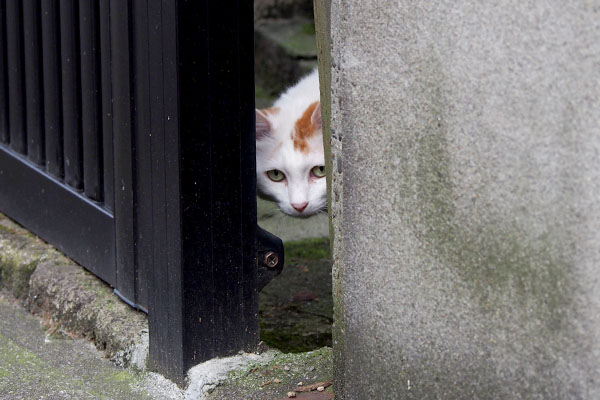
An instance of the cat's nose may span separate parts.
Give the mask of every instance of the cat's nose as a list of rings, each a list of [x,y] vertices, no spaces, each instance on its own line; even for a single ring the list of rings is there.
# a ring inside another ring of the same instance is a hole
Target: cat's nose
[[[303,212],[302,211],[307,208],[308,202],[303,202],[305,203],[293,203],[291,204],[293,208],[299,212]]]

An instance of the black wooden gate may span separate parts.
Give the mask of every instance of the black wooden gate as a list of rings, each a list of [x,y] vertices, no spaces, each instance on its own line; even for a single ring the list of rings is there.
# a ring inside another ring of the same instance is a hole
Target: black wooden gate
[[[261,235],[262,241],[257,247],[254,133],[253,2],[241,0],[0,0],[0,210],[49,242],[110,284],[127,302],[149,313],[151,367],[181,383],[188,367],[212,357],[252,348],[258,340],[257,311],[257,279],[264,281],[264,270],[257,275],[256,251],[273,250],[281,256],[281,242]],[[284,259],[280,257],[276,269],[280,269]]]

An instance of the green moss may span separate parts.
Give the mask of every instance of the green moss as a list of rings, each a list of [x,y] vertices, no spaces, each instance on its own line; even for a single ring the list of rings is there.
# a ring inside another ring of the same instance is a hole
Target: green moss
[[[306,35],[315,35],[315,24],[311,22],[307,22],[309,23],[302,24],[301,28],[301,32]]]
[[[328,346],[308,352],[298,353],[277,353],[275,357],[266,363],[254,363],[230,373],[226,385],[235,386],[245,388],[249,394],[254,390],[261,387],[264,382],[277,378],[281,381],[276,385],[285,393],[291,388],[296,386],[296,383],[309,371],[313,382],[330,380],[332,377],[332,349]]]
[[[112,382],[122,383],[130,385],[136,384],[137,380],[132,374],[127,371],[118,371],[108,375],[105,379],[106,381],[111,382]]]
[[[266,329],[261,326],[261,340],[265,342],[268,346],[275,348],[286,353],[300,353],[312,350],[317,346],[331,345],[331,332],[311,332],[310,334],[302,335],[298,335],[297,327],[281,328],[274,330]]]
[[[332,322],[331,271],[331,262],[329,258],[329,245],[326,237],[285,243],[285,266],[281,274],[262,290],[259,296],[259,322],[262,341],[270,347],[286,352],[303,352],[332,344],[331,327]]]
[[[4,233],[13,235],[18,233],[17,232],[14,228],[13,228],[6,225],[2,223],[0,223],[0,233]]]
[[[550,333],[560,327],[565,319],[566,306],[569,302],[571,287],[567,273],[569,266],[568,261],[552,255],[563,253],[546,251],[553,248],[560,248],[562,241],[560,232],[549,232],[543,237],[529,237],[526,232],[511,226],[510,217],[498,224],[485,223],[478,227],[463,223],[457,215],[453,200],[458,197],[452,184],[444,115],[439,111],[445,108],[433,101],[429,124],[430,130],[423,133],[419,139],[417,152],[418,166],[414,184],[417,189],[419,213],[422,217],[422,224],[416,230],[423,242],[430,246],[443,265],[456,271],[469,287],[472,295],[480,305],[483,312],[494,312],[502,307],[516,308],[515,312],[523,312],[540,321],[540,331],[531,334]],[[443,101],[443,94],[440,90],[435,95],[436,102]]]
[[[0,359],[2,362],[0,365],[0,378],[8,377],[14,374],[16,370],[20,371],[20,375],[19,379],[24,382],[31,382],[35,380],[31,374],[40,370],[43,368],[43,363],[34,353],[30,352],[25,349],[18,346],[7,338],[0,334]]]
[[[285,255],[286,261],[295,258],[301,258],[314,260],[319,259],[328,258],[330,253],[329,244],[329,240],[326,238],[314,238],[298,241],[292,241],[284,243]]]
[[[36,258],[30,261],[25,261],[20,258],[18,253],[14,252],[7,255],[0,255],[0,287],[7,287],[14,297],[18,298],[22,298],[27,296],[29,285],[29,280],[40,259]]]

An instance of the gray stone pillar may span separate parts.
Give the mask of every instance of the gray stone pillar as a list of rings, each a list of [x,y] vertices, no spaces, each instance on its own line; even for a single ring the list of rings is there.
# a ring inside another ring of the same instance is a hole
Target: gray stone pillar
[[[331,1],[331,140],[333,156],[330,172],[334,245],[336,393],[346,399],[600,399],[600,0],[552,1],[519,0],[481,1],[337,0]]]

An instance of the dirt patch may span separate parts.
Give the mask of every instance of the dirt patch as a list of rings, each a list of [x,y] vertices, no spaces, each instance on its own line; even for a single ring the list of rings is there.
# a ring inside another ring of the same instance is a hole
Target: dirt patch
[[[332,345],[331,326],[333,319],[333,310],[331,276],[331,262],[329,258],[329,239],[309,239],[307,240],[285,243],[285,264],[283,272],[264,288],[259,297],[259,311],[261,338],[268,346],[286,352],[302,352]]]

